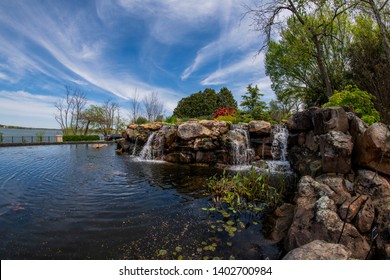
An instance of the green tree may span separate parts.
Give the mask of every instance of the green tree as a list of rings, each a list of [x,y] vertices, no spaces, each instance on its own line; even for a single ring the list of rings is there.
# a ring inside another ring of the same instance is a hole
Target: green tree
[[[237,109],[237,102],[234,98],[234,97],[232,93],[228,88],[224,87],[220,89],[220,90],[218,93],[218,108],[229,107],[233,107],[231,108]]]
[[[187,117],[194,118],[204,116],[211,116],[215,111],[218,107],[218,102],[219,98],[214,89],[207,88],[203,91],[200,91],[191,95],[180,100],[177,107],[174,110],[174,115],[180,118]]]
[[[267,107],[266,102],[260,100],[264,95],[262,94],[257,86],[257,84],[254,88],[251,83],[247,87],[247,92],[242,96],[242,100],[243,100],[240,104],[245,110],[246,108],[246,113],[247,113],[253,117],[253,118],[258,120],[263,119],[267,119],[267,115],[266,113]]]
[[[378,111],[376,110],[372,101],[374,98],[371,94],[358,88],[354,86],[348,86],[342,91],[335,91],[335,94],[330,98],[330,102],[324,104],[324,107],[337,106],[346,106],[344,107],[352,106],[355,111],[361,115],[361,119],[365,122],[370,125],[381,120]]]
[[[376,108],[379,112],[383,122],[390,124],[390,76],[389,65],[386,57],[383,43],[381,41],[381,37],[379,28],[377,25],[371,18],[361,15],[355,18],[355,23],[352,28],[353,34],[353,41],[348,50],[348,55],[351,79],[360,88],[375,96],[374,103]]]
[[[88,124],[87,126],[91,126],[94,129],[100,132],[104,135],[110,134],[115,129],[114,126],[120,126],[121,118],[119,114],[119,105],[111,100],[107,100],[101,106],[95,105],[91,105],[84,111],[83,115],[85,120]],[[115,124],[119,118],[119,123]]]

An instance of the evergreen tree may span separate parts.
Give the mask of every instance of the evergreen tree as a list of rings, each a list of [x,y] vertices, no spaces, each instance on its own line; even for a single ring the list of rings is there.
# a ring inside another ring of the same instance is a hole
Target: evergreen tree
[[[267,119],[266,110],[268,109],[266,103],[266,102],[260,100],[264,95],[262,94],[257,86],[257,84],[254,88],[251,83],[247,87],[247,93],[242,96],[243,101],[241,102],[240,106],[244,107],[245,108],[247,113],[251,115],[254,119],[260,120],[263,119]]]

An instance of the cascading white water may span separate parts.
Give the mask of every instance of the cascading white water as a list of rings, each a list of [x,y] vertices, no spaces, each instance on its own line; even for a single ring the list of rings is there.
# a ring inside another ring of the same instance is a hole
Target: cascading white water
[[[147,142],[146,143],[143,147],[140,153],[139,158],[143,160],[152,160],[153,158],[153,141],[157,133],[155,132],[153,132],[148,138]]]
[[[165,143],[165,134],[166,130],[170,127],[166,126],[164,126],[158,131],[153,132],[150,136],[149,136],[147,141],[140,153],[139,158],[143,160],[152,160],[159,159],[163,156],[163,152]]]
[[[272,172],[290,172],[291,170],[290,164],[287,158],[288,153],[287,152],[288,130],[285,126],[279,125],[275,125],[272,130],[273,140],[272,144],[271,153],[273,160],[271,161],[265,161],[268,169]]]
[[[287,161],[287,149],[288,131],[286,127],[281,125],[275,125],[272,132],[273,136],[272,148],[271,153],[274,160]]]
[[[136,151],[138,142],[138,136],[137,138],[136,136],[135,141],[132,152],[132,156],[135,156],[136,155]]]
[[[250,143],[249,134],[248,130],[239,125],[232,125],[229,134],[231,148],[232,162],[233,165],[248,165],[250,162],[254,154],[254,150],[250,148]]]

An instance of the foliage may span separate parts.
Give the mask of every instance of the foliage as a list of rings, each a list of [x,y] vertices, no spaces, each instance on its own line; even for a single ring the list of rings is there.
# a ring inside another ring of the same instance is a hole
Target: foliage
[[[213,119],[215,119],[221,116],[234,116],[236,112],[236,110],[232,107],[222,107],[217,109],[213,116]]]
[[[119,111],[119,104],[108,99],[101,106],[95,105],[90,105],[83,113],[83,118],[86,123],[86,129],[84,134],[87,134],[88,129],[90,126],[97,131],[101,132],[102,134],[107,135],[111,133],[115,126],[117,131],[123,123],[120,116]]]
[[[381,40],[380,32],[378,27],[371,18],[361,16],[356,18],[356,20],[352,27],[353,37],[353,41],[348,50],[348,55],[350,66],[350,75],[355,84],[361,89],[366,91],[375,96],[373,101],[376,108],[380,114],[381,121],[390,124],[390,75],[389,66]]]
[[[374,107],[372,100],[374,98],[371,94],[356,87],[351,86],[347,86],[344,91],[336,91],[334,95],[330,98],[330,102],[324,104],[324,107],[337,106],[352,106],[356,112],[362,115],[361,119],[365,122],[370,125],[381,120],[378,111]]]
[[[225,87],[224,87],[222,88],[221,88],[217,95],[218,95],[218,100],[217,105],[219,108],[224,107],[230,107],[234,109],[237,109],[237,103],[233,96],[232,92]]]
[[[264,95],[262,94],[257,86],[257,84],[254,88],[251,84],[247,86],[247,93],[242,96],[243,101],[241,102],[240,106],[246,108],[246,112],[250,115],[255,119],[260,120],[264,120],[268,118],[266,111],[267,110],[267,106],[265,102],[260,100]]]
[[[180,100],[177,106],[174,110],[174,115],[180,118],[185,117],[195,118],[201,116],[208,115],[212,115],[217,107],[218,96],[213,89],[206,89],[202,92],[200,91]]]
[[[148,123],[148,120],[144,117],[140,116],[142,117],[138,117],[135,122],[135,124],[144,124]]]
[[[259,204],[265,204],[269,206],[274,206],[280,202],[281,194],[273,187],[268,184],[269,175],[259,174],[254,167],[251,167],[249,173],[244,175],[238,172],[235,176],[228,176],[224,173],[220,179],[216,176],[209,179],[207,186],[213,200],[217,204],[225,204],[239,211],[252,208],[256,208]]]
[[[212,116],[217,109],[221,107],[230,107],[237,108],[237,103],[234,99],[233,94],[226,88],[222,88],[217,94],[214,89],[208,88],[204,90],[193,94],[187,97],[180,100],[177,106],[174,110],[174,115],[180,118],[186,117],[193,118],[198,118],[202,116]]]
[[[63,141],[66,142],[71,142],[76,141],[74,142],[83,141],[93,141],[100,140],[100,139],[99,135],[64,135],[63,137]]]
[[[175,115],[171,115],[173,116],[166,117],[164,121],[165,123],[169,124],[173,124],[173,125],[177,124],[177,120],[178,121],[176,116]]]
[[[224,121],[228,123],[229,124],[235,123],[236,121],[236,120],[235,116],[229,115],[223,115],[218,117],[214,120],[220,121]]]

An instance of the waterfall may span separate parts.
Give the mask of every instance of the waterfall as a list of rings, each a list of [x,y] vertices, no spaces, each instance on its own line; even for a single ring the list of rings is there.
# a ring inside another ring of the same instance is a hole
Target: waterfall
[[[287,161],[287,149],[288,131],[286,127],[281,125],[275,125],[273,129],[273,137],[272,148],[271,153],[274,160],[279,160],[283,162]]]
[[[148,139],[146,143],[142,149],[139,156],[141,158],[139,159],[148,160],[152,160],[153,158],[153,141],[157,133],[155,132],[153,132],[148,138]]]
[[[250,146],[249,131],[242,126],[238,125],[231,125],[231,129],[228,134],[230,141],[231,161],[233,165],[248,165],[252,159],[254,154],[254,150]]]
[[[143,147],[140,153],[139,158],[143,160],[155,160],[155,159],[159,160],[162,158],[164,149],[165,141],[165,134],[166,130],[170,127],[164,126],[161,129],[161,130],[153,132],[148,138],[147,142],[146,143]]]
[[[132,152],[132,156],[135,156],[136,155],[136,151],[138,142],[138,136],[137,138],[136,136],[135,141]]]

